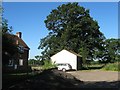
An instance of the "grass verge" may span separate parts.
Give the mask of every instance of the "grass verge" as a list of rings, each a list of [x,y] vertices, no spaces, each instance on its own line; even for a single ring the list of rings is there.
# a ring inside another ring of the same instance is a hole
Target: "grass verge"
[[[113,71],[120,71],[120,67],[118,66],[120,66],[120,62],[118,63],[110,63],[106,65],[102,68],[102,70]]]

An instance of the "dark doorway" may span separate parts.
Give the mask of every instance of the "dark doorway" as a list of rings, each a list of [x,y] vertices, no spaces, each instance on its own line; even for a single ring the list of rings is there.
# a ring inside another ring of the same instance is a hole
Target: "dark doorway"
[[[77,70],[83,69],[82,68],[82,57],[78,57],[77,55]]]

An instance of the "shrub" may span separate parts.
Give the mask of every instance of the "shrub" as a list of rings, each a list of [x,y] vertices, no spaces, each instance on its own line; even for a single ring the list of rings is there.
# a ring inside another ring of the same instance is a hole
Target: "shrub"
[[[56,68],[56,65],[54,64],[52,64],[51,60],[44,60],[43,70],[44,69]]]
[[[53,63],[49,60],[44,60],[43,63],[45,64],[41,65],[36,65],[32,66],[32,70],[44,70],[54,68],[56,68],[56,65],[55,64],[51,64]]]
[[[120,63],[110,63],[108,64],[104,67],[101,69],[105,70],[118,71],[120,71],[119,64],[120,66]]]

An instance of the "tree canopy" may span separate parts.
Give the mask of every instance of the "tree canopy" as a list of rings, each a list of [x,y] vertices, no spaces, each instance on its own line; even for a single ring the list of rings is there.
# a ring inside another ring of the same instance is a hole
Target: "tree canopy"
[[[13,58],[15,53],[19,51],[18,50],[17,45],[13,44],[15,43],[13,38],[9,38],[9,35],[12,35],[12,27],[9,27],[8,25],[8,21],[7,20],[3,18],[2,23],[2,61],[3,65],[4,65],[8,64],[9,60]]]
[[[71,50],[79,54],[85,54],[85,53],[87,54],[83,56],[86,58],[89,56],[89,57],[93,57],[93,54],[92,54],[96,48],[99,49],[103,49],[103,41],[105,38],[102,32],[100,32],[98,22],[91,17],[89,13],[89,10],[81,6],[77,3],[68,3],[57,7],[56,9],[53,9],[47,17],[45,21],[44,21],[48,30],[49,30],[49,34],[40,41],[39,49],[43,49],[42,55],[44,59],[46,59],[63,49]],[[85,50],[88,52],[81,52]]]
[[[113,62],[120,61],[120,39],[116,39],[112,38],[110,39],[106,39],[105,44],[105,54],[104,54],[107,61],[109,62]]]

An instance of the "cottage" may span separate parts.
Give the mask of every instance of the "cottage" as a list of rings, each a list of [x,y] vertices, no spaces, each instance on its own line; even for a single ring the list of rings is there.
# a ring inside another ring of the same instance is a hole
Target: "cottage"
[[[18,46],[18,52],[11,57],[14,57],[8,60],[8,66],[7,64],[6,69],[5,67],[3,71],[6,70],[4,71],[9,71],[13,70],[11,71],[16,70],[24,70],[24,71],[28,69],[28,65],[29,51],[30,49],[27,45],[22,39],[22,33],[21,32],[17,32],[16,35],[14,35],[8,34],[8,37],[13,39],[15,44]]]
[[[74,52],[66,50],[63,50],[59,52],[51,57],[52,64],[53,63],[57,64],[62,63],[67,63],[71,65],[72,69],[77,70],[81,69],[82,65],[82,56]]]

